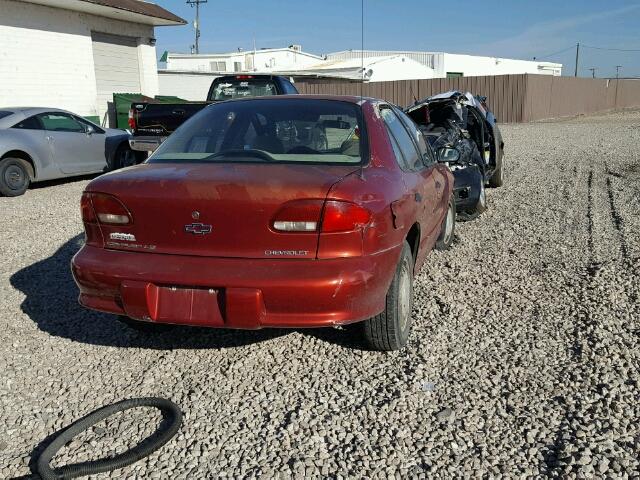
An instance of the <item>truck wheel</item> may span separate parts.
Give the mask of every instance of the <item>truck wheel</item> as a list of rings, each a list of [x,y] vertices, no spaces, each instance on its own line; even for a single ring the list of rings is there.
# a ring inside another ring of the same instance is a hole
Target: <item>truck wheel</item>
[[[0,194],[9,197],[19,196],[25,193],[30,184],[29,168],[26,161],[18,158],[5,158],[0,161]]]
[[[411,329],[412,323],[413,289],[413,273],[414,263],[409,244],[405,241],[394,276],[386,296],[385,311],[363,322],[363,329],[366,342],[372,349],[380,351],[389,351],[398,350],[406,346]]]
[[[456,213],[456,204],[452,196],[449,201],[447,212],[443,221],[440,234],[436,242],[435,249],[442,251],[449,249],[452,245],[455,231]]]
[[[125,325],[130,328],[139,332],[146,333],[151,333],[168,331],[174,327],[174,325],[151,322],[140,321],[132,319],[127,316],[118,316],[118,320]]]
[[[499,187],[503,186],[504,182],[504,156],[503,154],[497,164],[496,169],[493,174],[489,182],[489,186],[493,188]]]

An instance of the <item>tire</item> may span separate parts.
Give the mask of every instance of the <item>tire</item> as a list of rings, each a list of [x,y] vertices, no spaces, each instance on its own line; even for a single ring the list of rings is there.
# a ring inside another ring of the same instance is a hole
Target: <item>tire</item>
[[[123,143],[118,148],[115,153],[112,161],[111,170],[116,170],[137,164],[137,158],[134,151],[130,149],[130,148],[127,144]]]
[[[504,155],[502,155],[490,180],[489,181],[489,187],[495,188],[503,186],[504,182]]]
[[[405,241],[394,276],[386,296],[385,311],[363,322],[363,331],[365,340],[371,349],[381,351],[392,351],[401,349],[406,346],[412,326],[413,288],[413,276],[414,262],[409,244]]]
[[[435,249],[442,251],[449,249],[453,242],[455,232],[456,214],[456,204],[452,196],[449,201],[447,212],[443,221],[440,234],[436,242]]]
[[[0,192],[3,196],[12,197],[23,195],[26,191],[30,184],[31,180],[29,173],[30,169],[28,164],[25,160],[17,158],[5,158],[0,161]]]
[[[126,316],[118,316],[118,321],[124,324],[128,327],[136,331],[144,333],[151,333],[162,332],[170,330],[174,327],[174,325],[151,322],[140,321],[132,319]]]

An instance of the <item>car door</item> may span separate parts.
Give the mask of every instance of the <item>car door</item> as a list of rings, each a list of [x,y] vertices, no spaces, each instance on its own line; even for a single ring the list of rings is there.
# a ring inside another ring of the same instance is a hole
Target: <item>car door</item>
[[[410,200],[414,205],[415,217],[420,225],[421,233],[420,249],[417,264],[419,264],[427,251],[431,249],[435,242],[438,225],[434,218],[434,205],[436,201],[435,184],[433,173],[433,166],[425,165],[422,155],[414,138],[416,133],[410,132],[401,120],[396,110],[389,106],[382,106],[380,110],[381,116],[386,125],[395,150],[402,156],[398,163],[403,171],[403,178]]]
[[[105,147],[105,134],[102,130],[98,131],[92,131],[72,115],[65,112],[53,112],[41,113],[38,117],[45,131],[45,137],[49,145],[52,159],[64,174],[79,174],[99,171],[106,166]]]

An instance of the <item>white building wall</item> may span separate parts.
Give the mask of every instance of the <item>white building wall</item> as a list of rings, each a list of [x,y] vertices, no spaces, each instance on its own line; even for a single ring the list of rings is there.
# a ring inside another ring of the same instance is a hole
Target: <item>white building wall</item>
[[[444,77],[449,72],[463,73],[464,76],[477,76],[496,75],[519,74],[553,74],[552,71],[545,69],[538,69],[539,65],[548,65],[547,63],[541,62],[491,57],[486,57],[443,53],[443,64],[438,66],[441,70],[437,72],[439,76]],[[557,74],[561,75],[561,67]]]
[[[158,71],[159,87],[159,95],[176,96],[191,101],[205,101],[209,91],[212,82],[219,75],[209,74],[185,73],[180,72]]]
[[[148,39],[154,36],[153,26],[130,23],[82,13],[9,0],[0,0],[0,106],[43,106],[66,109],[83,116],[98,116],[107,106],[97,106],[97,97],[92,48],[91,30],[141,38],[138,48],[138,55],[140,64],[142,93],[151,96],[158,95],[158,84],[155,47],[148,45]]]
[[[274,49],[272,50],[264,50],[235,52],[226,54],[203,54],[193,55],[168,53],[166,70],[179,71],[233,73],[235,69],[234,62],[241,62],[241,71],[269,72],[296,69],[318,63],[322,58],[301,52],[297,52],[290,49]],[[213,69],[212,62],[225,62],[226,69],[222,71]]]
[[[369,67],[365,66],[365,72],[369,69],[373,72],[372,76],[369,78],[369,82],[393,81],[402,80],[427,79],[434,78],[434,70],[412,59],[404,57],[393,57],[388,59],[375,63]]]

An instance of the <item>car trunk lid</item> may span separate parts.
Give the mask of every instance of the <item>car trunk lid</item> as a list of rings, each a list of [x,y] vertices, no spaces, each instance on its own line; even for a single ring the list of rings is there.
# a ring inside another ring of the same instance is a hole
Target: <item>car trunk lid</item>
[[[273,229],[273,218],[286,203],[298,200],[313,199],[323,201],[332,185],[359,168],[355,166],[327,166],[284,164],[207,163],[159,163],[140,165],[126,170],[104,175],[93,181],[87,191],[115,195],[131,213],[133,224],[123,226],[101,225],[106,248],[167,254],[253,258],[281,257],[292,258],[316,258],[319,232],[278,232]]]

